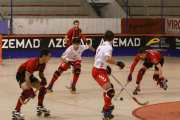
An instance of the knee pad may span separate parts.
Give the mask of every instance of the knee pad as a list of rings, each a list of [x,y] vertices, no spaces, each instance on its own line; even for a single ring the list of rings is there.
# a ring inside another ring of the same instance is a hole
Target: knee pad
[[[26,98],[24,99],[28,99],[31,95],[30,89],[27,89],[23,90],[22,95]]]
[[[77,75],[79,75],[81,71],[81,69],[79,68],[75,68],[74,70],[74,74]]]
[[[111,89],[108,89],[106,93],[107,97],[112,98],[114,97],[115,93],[114,89],[113,88],[109,88]]]
[[[81,65],[80,64],[76,64],[75,67],[76,68],[81,68]]]
[[[111,84],[111,85],[114,90],[114,87],[112,83]]]
[[[56,70],[54,74],[55,77],[58,77],[62,74],[60,72]]]
[[[42,98],[47,92],[47,89],[44,87],[40,89],[39,94]]]
[[[142,76],[145,74],[145,70],[141,68],[138,72],[139,75]]]

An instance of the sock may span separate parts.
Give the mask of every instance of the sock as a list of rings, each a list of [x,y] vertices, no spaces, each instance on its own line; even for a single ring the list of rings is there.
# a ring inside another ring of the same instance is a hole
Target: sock
[[[19,111],[20,111],[20,109],[22,105],[22,104],[18,98],[17,106],[16,104],[16,110]],[[21,99],[24,103],[25,99],[25,98],[22,94],[21,96]]]
[[[104,90],[103,97],[104,95],[104,100],[105,104],[104,105],[104,109],[106,110],[110,109],[110,106],[112,98],[110,98],[106,95],[106,91],[111,88],[113,87],[108,88],[105,92]]]
[[[138,73],[137,77],[136,84],[140,84],[141,80],[142,80],[143,76],[144,75],[146,70],[142,68],[141,69]]]
[[[153,76],[153,80],[158,81],[159,79],[159,74],[154,74]]]
[[[79,75],[74,74],[73,80],[74,81],[72,82],[76,84],[79,77]]]
[[[41,106],[43,104],[44,96],[46,95],[41,96],[43,95],[38,94],[38,106]]]
[[[55,72],[50,83],[48,84],[53,85],[56,80],[57,80],[60,75],[57,75],[59,74]],[[64,71],[60,69],[59,70],[58,68],[58,72],[61,73]]]

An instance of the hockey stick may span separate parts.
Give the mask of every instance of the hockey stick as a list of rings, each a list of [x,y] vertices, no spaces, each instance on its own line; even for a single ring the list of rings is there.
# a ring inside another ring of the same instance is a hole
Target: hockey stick
[[[21,97],[19,98],[20,102],[24,105],[26,105],[32,97],[32,94],[26,101],[22,101]],[[43,87],[44,86],[40,86],[34,93],[35,93]]]
[[[142,106],[144,106],[148,104],[150,102],[146,101],[145,103],[141,103],[134,97],[133,96],[133,95],[129,93],[129,91],[116,79],[111,73],[111,75],[121,86],[122,87],[124,88],[127,93],[132,97],[130,98],[133,98],[136,103]]]
[[[115,96],[114,100],[118,99],[117,98],[124,89],[124,86],[119,93]],[[125,88],[126,86],[129,82],[128,80],[126,84],[125,83]]]
[[[70,87],[66,86],[67,89],[71,89],[72,83],[72,66],[70,69],[71,73],[70,78],[69,78],[71,82],[70,83]]]

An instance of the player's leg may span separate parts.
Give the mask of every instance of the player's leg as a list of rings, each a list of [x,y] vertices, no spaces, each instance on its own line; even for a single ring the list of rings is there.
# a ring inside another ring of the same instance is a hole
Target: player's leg
[[[47,92],[52,92],[53,90],[52,89],[53,85],[58,78],[61,74],[62,73],[64,72],[62,71],[66,71],[69,67],[69,65],[63,62],[62,62],[58,69],[58,70],[55,71],[52,78],[50,83],[49,84],[47,88]]]
[[[146,70],[153,66],[153,64],[152,63],[144,62],[142,67],[138,72],[137,78],[136,82],[135,87],[133,90],[133,94],[136,95],[138,91],[139,93],[140,91],[140,83],[142,79],[144,74],[145,74]]]
[[[108,76],[107,75],[107,71],[105,70],[101,70],[94,68],[93,67],[92,75],[93,77],[104,90],[103,94],[104,100],[104,117],[107,118],[114,118],[114,117],[111,113],[110,107],[113,96],[114,98],[115,92],[113,88],[113,85],[112,87]]]
[[[75,62],[74,65],[74,75],[71,89],[71,93],[75,94],[76,88],[75,86],[78,80],[81,70],[81,60],[79,60]]]
[[[21,98],[22,101],[26,101],[24,100],[29,98],[31,94],[30,89],[26,82],[25,81],[25,76],[18,72],[17,71],[16,77],[18,84],[19,82],[20,87],[23,91],[21,94],[20,98],[19,97],[15,110],[13,112],[13,117],[15,118],[22,119],[25,117],[23,116],[25,115],[21,114],[20,110],[21,110],[22,103],[20,101]]]
[[[38,113],[37,114],[38,116],[42,115],[42,112],[46,117],[50,115],[49,112],[50,114],[50,110],[47,110],[43,105],[44,98],[46,93],[47,93],[47,91],[46,87],[42,86],[44,87],[42,87],[39,89],[38,100],[37,111]],[[38,89],[40,86],[40,82],[36,77],[32,76],[33,77],[30,77],[31,82],[32,80],[32,84],[31,84],[33,88],[34,88]]]
[[[155,66],[155,72],[154,70],[153,80],[158,81],[159,81],[159,68]],[[159,84],[161,88],[162,87],[165,91],[167,88],[168,87],[166,82],[168,82],[168,80],[162,76],[162,80],[164,80],[162,82],[160,81],[162,84]],[[164,61],[164,59],[163,56],[159,63],[161,64],[161,67],[163,67]]]

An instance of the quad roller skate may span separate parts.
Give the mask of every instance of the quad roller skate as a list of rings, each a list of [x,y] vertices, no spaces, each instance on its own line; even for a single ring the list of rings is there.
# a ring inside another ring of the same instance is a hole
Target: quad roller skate
[[[110,110],[104,110],[104,118],[101,120],[113,120],[114,116],[115,115],[112,115]]]
[[[76,92],[76,90],[75,85],[72,85],[70,92],[73,94],[77,93]]]
[[[111,102],[110,109],[109,109],[111,112],[112,113],[114,109],[114,106]],[[101,113],[104,113],[105,109],[104,111],[104,107],[103,106]]]
[[[45,106],[38,106],[37,109],[37,115],[38,117],[44,114],[44,117],[46,117],[50,116],[50,110],[48,110],[45,108],[43,107]]]
[[[137,95],[138,93],[139,91],[140,93],[140,84],[136,84],[135,87],[136,88],[132,91],[133,93],[133,95]]]
[[[13,113],[12,120],[26,120],[24,118],[25,116],[23,114],[22,115],[20,111],[14,110],[13,109],[12,115]]]
[[[53,92],[52,87],[54,86],[49,84],[47,88],[47,92],[49,93]]]
[[[167,84],[168,80],[164,78],[163,82],[164,86],[163,88],[165,91],[168,87]]]

